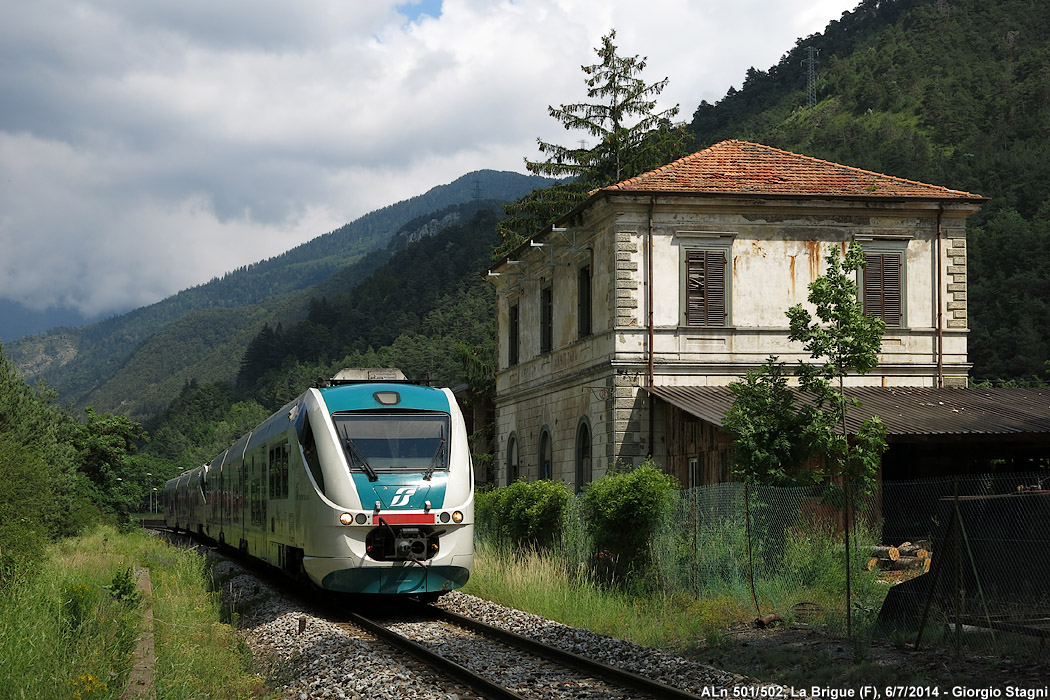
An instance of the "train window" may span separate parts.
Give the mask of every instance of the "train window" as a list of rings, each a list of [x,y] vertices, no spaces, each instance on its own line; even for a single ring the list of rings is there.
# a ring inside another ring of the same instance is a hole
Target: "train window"
[[[433,413],[398,413],[394,414],[366,413],[359,414],[337,413],[332,416],[338,432],[344,440],[351,470],[369,472],[420,472],[447,471],[449,463],[449,449],[448,442],[450,418],[447,414]]]
[[[324,495],[325,491],[324,475],[321,468],[317,452],[316,442],[312,428],[311,421],[307,419],[302,433],[301,444],[306,463],[315,481],[320,492]]]
[[[288,444],[284,443],[269,449],[268,459],[269,473],[269,498],[274,499],[287,498],[289,493],[288,484],[289,451]]]

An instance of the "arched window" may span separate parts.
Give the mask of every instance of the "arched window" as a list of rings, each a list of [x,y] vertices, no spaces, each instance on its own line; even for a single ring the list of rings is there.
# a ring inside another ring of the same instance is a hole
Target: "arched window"
[[[592,478],[592,455],[591,432],[588,420],[585,416],[580,421],[576,436],[575,459],[575,489],[578,494]]]
[[[541,431],[539,447],[539,468],[538,479],[551,479],[553,476],[553,446],[550,432],[545,425]]]
[[[507,486],[517,481],[520,475],[518,442],[517,441],[516,434],[512,433],[508,439],[506,455],[507,479]]]

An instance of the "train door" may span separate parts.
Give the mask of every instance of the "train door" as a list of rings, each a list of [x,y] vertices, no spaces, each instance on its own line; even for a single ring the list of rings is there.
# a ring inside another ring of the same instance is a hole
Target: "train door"
[[[248,525],[247,521],[248,501],[248,494],[247,485],[250,466],[250,462],[245,454],[245,458],[241,460],[237,477],[238,485],[236,508],[236,518],[238,533],[238,547],[245,550],[247,546],[246,534]]]
[[[251,456],[251,471],[248,484],[249,502],[249,515],[250,523],[247,529],[250,534],[248,538],[251,552],[253,556],[264,558],[266,553],[265,545],[266,537],[265,526],[267,514],[267,459],[265,445],[257,453]]]

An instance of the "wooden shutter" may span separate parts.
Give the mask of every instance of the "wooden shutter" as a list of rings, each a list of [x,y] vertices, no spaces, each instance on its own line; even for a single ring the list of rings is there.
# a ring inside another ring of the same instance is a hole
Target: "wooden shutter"
[[[590,267],[580,267],[578,274],[578,337],[581,338],[591,335],[592,330],[591,325],[591,315],[592,303]]]
[[[863,276],[864,281],[863,298],[864,310],[867,315],[882,317],[888,327],[900,327],[902,323],[902,255],[898,253],[865,253],[866,265]]]
[[[540,340],[540,352],[543,353],[551,351],[553,346],[553,323],[552,290],[549,286],[541,290],[541,306],[540,311],[541,317]]]
[[[726,317],[726,290],[725,279],[726,257],[724,251],[715,251],[694,249],[686,251],[687,284],[686,295],[686,314],[687,326],[724,326]]]
[[[512,366],[518,364],[519,360],[519,307],[517,303],[510,307],[509,313],[508,344],[508,366]]]

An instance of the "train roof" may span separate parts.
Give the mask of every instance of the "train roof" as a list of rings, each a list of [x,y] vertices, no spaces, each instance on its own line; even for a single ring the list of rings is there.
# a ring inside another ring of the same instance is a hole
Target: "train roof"
[[[319,389],[330,413],[346,411],[393,409],[407,409],[437,411],[450,413],[450,406],[448,395],[441,389],[413,384],[388,382],[362,382],[336,385]]]

